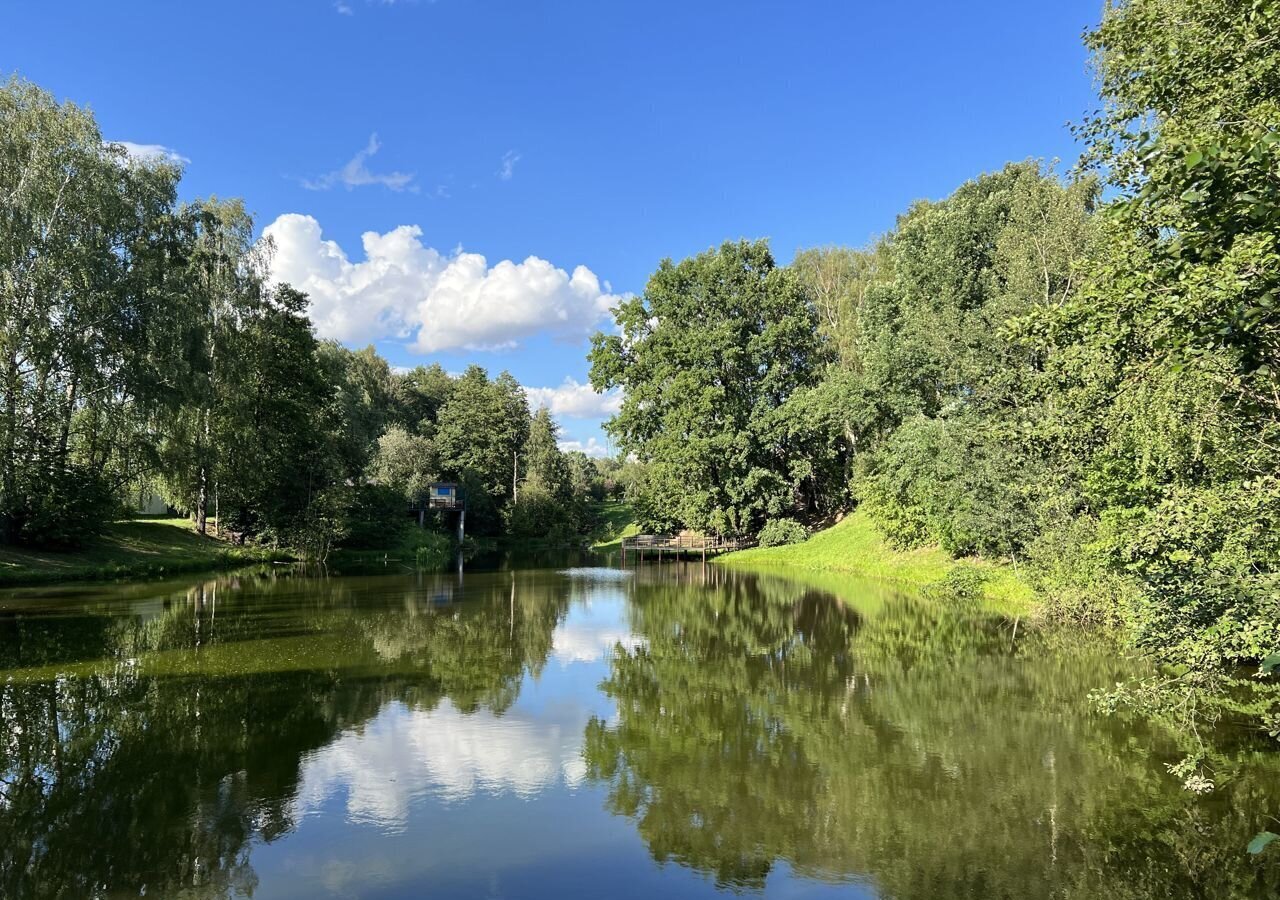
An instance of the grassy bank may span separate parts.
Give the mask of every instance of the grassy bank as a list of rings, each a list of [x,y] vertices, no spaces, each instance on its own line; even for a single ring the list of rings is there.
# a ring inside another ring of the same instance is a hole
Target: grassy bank
[[[937,546],[901,552],[891,547],[865,511],[859,509],[833,527],[817,533],[803,543],[779,547],[750,549],[725,555],[716,561],[726,565],[765,571],[783,568],[840,573],[920,588],[942,581],[959,569],[976,569],[984,579],[981,585],[982,598],[992,608],[1013,613],[1025,613],[1034,603],[1033,590],[1007,565],[976,559],[955,560]]]
[[[288,558],[287,554],[266,549],[234,546],[213,537],[199,535],[186,518],[149,518],[110,523],[102,534],[80,549],[64,552],[0,546],[0,585],[18,585],[87,580],[104,580],[128,577],[147,577],[212,570]]]
[[[640,530],[630,505],[622,501],[607,501],[599,504],[594,512],[598,523],[591,537],[591,549],[598,551],[620,550],[622,539],[638,534]]]

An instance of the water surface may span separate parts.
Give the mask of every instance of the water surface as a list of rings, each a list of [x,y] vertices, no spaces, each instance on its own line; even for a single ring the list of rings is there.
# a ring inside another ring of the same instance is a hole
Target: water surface
[[[1248,858],[1242,847],[1280,808],[1275,759],[1259,750],[1255,765],[1202,798],[1184,792],[1163,767],[1186,750],[1156,728],[1092,715],[1086,695],[1135,671],[1112,649],[964,608],[944,608],[859,582],[802,583],[693,565],[617,569],[543,564],[462,573],[311,577],[284,571],[161,584],[35,589],[0,594],[0,896],[26,897],[492,898],[769,896],[899,898],[1274,897],[1280,882],[1274,866]]]

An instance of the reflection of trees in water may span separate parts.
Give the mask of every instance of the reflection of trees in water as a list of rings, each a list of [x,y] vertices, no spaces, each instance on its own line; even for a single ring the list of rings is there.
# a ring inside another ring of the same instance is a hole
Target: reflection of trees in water
[[[1280,789],[1274,760],[1257,765],[1253,781],[1226,785],[1216,796],[1201,800],[1179,791],[1151,753],[1163,740],[1135,725],[1124,735],[1088,713],[1087,691],[1114,680],[1124,666],[1101,647],[1048,647],[1048,636],[1014,632],[1001,618],[904,602],[888,604],[864,620],[829,595],[767,579],[725,576],[700,592],[642,580],[635,588],[632,628],[647,645],[615,655],[605,689],[618,703],[616,724],[595,720],[587,727],[585,748],[590,776],[609,784],[610,811],[634,818],[655,859],[678,861],[734,886],[758,889],[777,860],[786,860],[802,873],[826,880],[869,877],[887,898],[965,897],[1275,897],[1279,875],[1245,858],[1242,849]]]
[[[251,893],[257,879],[248,860],[252,839],[271,840],[293,828],[288,807],[297,790],[300,757],[367,721],[391,700],[430,710],[447,698],[462,712],[485,708],[501,713],[515,701],[523,672],[544,666],[554,630],[569,602],[555,582],[508,575],[467,581],[466,603],[450,603],[441,576],[326,580],[224,578],[195,585],[160,599],[138,599],[127,616],[109,602],[54,615],[0,614],[0,716],[5,724],[0,758],[0,897],[81,896],[145,889],[150,895],[220,896]]]

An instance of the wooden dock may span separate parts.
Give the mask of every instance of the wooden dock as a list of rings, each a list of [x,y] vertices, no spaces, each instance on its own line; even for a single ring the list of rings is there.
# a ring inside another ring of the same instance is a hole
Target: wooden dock
[[[747,540],[709,536],[673,535],[638,535],[622,539],[622,558],[624,565],[629,553],[638,561],[643,561],[647,553],[651,558],[655,555],[660,563],[667,554],[676,559],[684,559],[691,555],[698,556],[704,561],[711,555],[739,550],[752,546],[753,542]]]

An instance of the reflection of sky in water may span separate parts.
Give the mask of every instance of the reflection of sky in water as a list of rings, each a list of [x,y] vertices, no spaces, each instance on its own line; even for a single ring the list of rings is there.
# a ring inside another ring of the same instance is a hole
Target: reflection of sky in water
[[[435,711],[413,710],[395,702],[358,730],[349,731],[305,760],[295,808],[298,818],[323,809],[330,798],[343,793],[349,821],[392,829],[405,827],[413,800],[427,795],[445,803],[465,801],[478,792],[493,794],[511,793],[526,800],[552,785],[576,786],[585,774],[580,752],[582,736],[589,714],[585,708],[564,707],[533,717],[516,708],[499,718],[485,709],[469,714],[459,713],[446,699]]]
[[[582,662],[596,662],[606,659],[614,650],[617,643],[629,649],[643,644],[643,640],[629,632],[623,618],[623,599],[615,589],[593,591],[572,608],[566,620],[553,631],[553,656],[562,666]]]
[[[608,658],[617,643],[632,647],[639,642],[625,628],[625,601],[616,583],[583,591],[555,631],[553,657],[561,665],[546,667],[538,677],[524,676],[517,702],[500,716],[486,709],[463,714],[445,698],[434,710],[416,709],[400,703],[389,703],[371,720],[304,758],[294,811],[298,819],[334,812],[337,804],[348,822],[395,832],[407,828],[415,803],[459,804],[477,795],[510,796],[528,800],[553,787],[569,791],[579,786],[586,772],[581,750],[584,728],[592,715],[612,720],[612,704],[596,688],[608,672]]]
[[[58,587],[0,620],[0,648],[13,668],[0,671],[7,765],[28,769],[0,792],[0,824],[10,865],[0,867],[5,896],[149,896],[286,898],[585,897],[873,897],[878,878],[892,896],[1106,896],[1111,874],[1094,866],[1099,852],[1116,861],[1118,885],[1146,887],[1151,846],[1194,848],[1147,896],[1276,896],[1269,883],[1262,892],[1200,890],[1205,872],[1234,879],[1247,837],[1248,804],[1189,800],[1157,765],[1174,748],[1094,726],[1086,692],[1132,671],[1103,647],[1033,643],[1017,654],[1008,622],[873,596],[865,616],[797,586],[744,580],[741,593],[706,594],[693,566],[608,575],[594,571],[504,570],[465,576],[391,575],[122,587],[104,602]],[[1264,770],[1237,798],[1275,796],[1272,777]],[[955,841],[937,837],[938,821],[967,822]],[[654,657],[621,659],[616,647],[656,646]],[[587,739],[600,773],[590,778],[582,753]],[[594,716],[615,727],[590,728]]]
[[[432,710],[392,701],[359,727],[349,729],[301,760],[298,789],[292,803],[293,830],[281,839],[253,847],[252,862],[258,876],[254,898],[474,898],[727,897],[706,875],[674,862],[657,865],[631,819],[609,812],[607,786],[588,781],[582,751],[585,727],[593,715],[612,723],[617,716],[612,701],[599,691],[617,644],[632,648],[645,642],[629,632],[627,610],[628,580],[563,572],[572,601],[564,620],[553,631],[551,657],[536,676],[524,673],[516,702],[500,716],[485,708],[464,714],[445,698]],[[824,884],[793,878],[785,863],[779,863],[765,893],[785,897],[875,897],[866,887]],[[395,645],[394,632],[381,637]]]
[[[286,838],[254,848],[253,862],[260,879],[255,897],[498,898],[591,897],[722,896],[708,879],[680,865],[656,866],[630,820],[607,812],[604,787],[587,782],[581,750],[585,726],[593,714],[611,722],[616,716],[612,702],[600,692],[616,642],[631,647],[640,642],[628,632],[624,583],[572,578],[572,606],[554,633],[552,660],[536,677],[525,674],[516,703],[500,716],[484,709],[463,714],[447,700],[431,711],[391,702],[372,719],[304,758],[294,807],[296,830]]]

